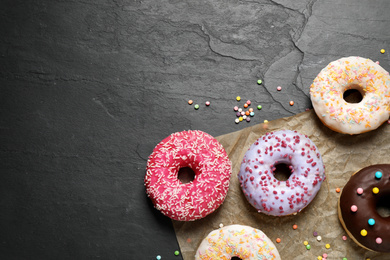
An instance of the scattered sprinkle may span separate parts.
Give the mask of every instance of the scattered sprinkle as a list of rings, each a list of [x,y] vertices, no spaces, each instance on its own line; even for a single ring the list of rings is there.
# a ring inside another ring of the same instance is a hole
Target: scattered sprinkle
[[[342,238],[345,242],[347,240],[347,236],[343,235]]]
[[[372,189],[373,194],[374,193],[375,194],[379,193],[379,188],[375,187]]]
[[[379,237],[376,238],[376,243],[379,244],[383,243],[382,242],[382,239]]]
[[[375,178],[377,179],[381,179],[382,177],[382,172],[378,171],[375,173]]]
[[[355,212],[359,209],[358,208],[356,205],[352,205],[351,207],[351,211],[354,212]]]
[[[239,112],[241,113],[242,112],[242,108],[239,108],[238,111]]]
[[[197,104],[195,104],[194,107],[195,110],[198,110],[199,109],[199,105]]]
[[[260,106],[259,104],[257,107],[258,110],[261,110],[262,108],[261,104]],[[389,119],[389,121],[390,121],[390,120]],[[390,124],[390,123],[389,122],[389,124]]]
[[[269,121],[268,120],[264,120],[264,123],[268,123]]]
[[[236,106],[232,109],[235,111],[238,111],[239,107],[238,109],[238,106]]]
[[[243,117],[240,117],[238,118],[240,122],[243,121]]]
[[[276,242],[279,243],[281,242],[281,239],[280,238],[276,238]]]
[[[180,254],[178,250],[177,249],[174,253],[175,256],[178,256]]]
[[[362,188],[358,188],[357,190],[357,194],[361,195],[363,193],[363,189]]]
[[[206,101],[205,104],[206,106],[210,106],[210,101]]]
[[[252,112],[254,111],[250,112],[250,116],[253,117],[254,116],[254,112]]]
[[[248,106],[248,104],[244,104],[244,108],[247,108]]]
[[[318,260],[322,260],[322,256],[318,256],[317,258]]]
[[[378,61],[374,62],[379,65],[381,63]]]
[[[375,220],[372,218],[371,217],[368,221],[368,223],[371,227],[372,226],[375,224]]]
[[[324,252],[322,256],[324,257],[322,258],[327,258],[328,255],[325,253]]]
[[[295,223],[292,227],[295,231],[298,227]]]
[[[282,89],[281,85],[280,87],[279,85],[277,88],[278,91],[281,91]]]
[[[236,125],[237,124],[240,122],[238,118],[236,118],[235,121]]]
[[[346,256],[345,258],[344,256],[342,260],[347,260]]]
[[[367,236],[367,231],[368,230],[362,229],[360,233],[362,237],[363,236]]]
[[[251,105],[251,101],[249,100],[247,100],[246,103],[247,105]]]
[[[188,100],[188,104],[191,105],[193,104],[193,100]]]
[[[308,245],[308,241],[304,241],[303,243],[305,246]]]
[[[224,225],[221,223],[219,225],[220,228],[223,228]]]
[[[319,234],[315,231],[313,233],[314,238],[315,237]]]
[[[250,117],[247,117],[246,120],[248,122],[250,122],[251,121]]]
[[[186,242],[189,243],[193,242],[192,241],[191,238],[187,238]]]
[[[158,260],[162,259],[163,258],[159,255],[157,255],[156,258]]]
[[[340,193],[341,189],[340,188],[336,188],[336,192],[339,193]]]
[[[262,84],[262,80],[260,79],[258,79],[257,82],[258,85],[261,85]]]
[[[316,237],[317,241],[321,241],[322,239],[322,237],[320,236],[318,236]]]
[[[308,245],[306,245],[306,249],[309,250],[311,249],[311,247],[308,243]]]
[[[383,55],[385,53],[385,49],[381,49],[380,51]]]
[[[325,247],[327,249],[329,249],[331,247],[330,244],[326,244]]]
[[[239,97],[238,95],[236,98],[237,101],[240,101],[241,99],[240,95]]]
[[[255,110],[253,108],[248,108],[250,109],[247,111],[252,112]]]
[[[289,103],[291,107],[292,106],[294,105],[294,101],[290,101]]]

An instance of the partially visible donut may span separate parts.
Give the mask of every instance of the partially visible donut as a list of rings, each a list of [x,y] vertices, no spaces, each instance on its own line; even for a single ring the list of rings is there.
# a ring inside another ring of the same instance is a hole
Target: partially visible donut
[[[306,136],[301,134],[296,131],[282,130],[268,133],[256,140],[250,147],[243,158],[238,176],[243,192],[250,204],[260,212],[270,215],[277,216],[283,216],[292,214],[300,211],[310,203],[316,195],[320,188],[321,184],[325,178],[325,170],[320,153],[315,144]],[[281,164],[287,165],[291,169],[291,174],[286,181],[279,181],[274,175],[275,167]]]
[[[341,133],[352,134],[358,134],[376,129],[383,123],[389,119],[390,109],[390,77],[388,72],[379,65],[369,59],[351,56],[334,61],[327,65],[318,75],[314,80],[310,88],[311,100],[315,111],[321,121],[327,126],[333,130]],[[359,92],[362,98],[360,102],[356,100],[350,103],[343,98],[344,93],[349,90],[354,90]]]
[[[369,166],[358,171],[352,176],[343,189],[339,199],[338,208],[338,213],[340,221],[342,225],[350,237],[360,246],[373,251],[382,252],[390,252],[390,217],[380,215],[376,209],[378,205],[390,207],[390,164],[379,164]]]
[[[196,220],[202,218],[211,213],[222,204],[226,196],[228,190],[231,173],[231,163],[223,147],[217,140],[207,133],[200,131],[190,131],[179,132],[172,134],[160,142],[154,149],[148,160],[147,165],[146,174],[144,180],[146,188],[146,192],[152,201],[156,209],[160,210],[163,214],[175,220],[186,221]],[[186,183],[182,183],[178,178],[179,169],[186,167],[191,168],[195,174],[193,181]]]
[[[196,252],[195,260],[229,260],[235,257],[244,260],[258,260],[260,259],[277,260],[281,259],[278,251],[272,242],[262,231],[248,226],[240,225],[230,225],[213,231],[208,234],[201,243]]]

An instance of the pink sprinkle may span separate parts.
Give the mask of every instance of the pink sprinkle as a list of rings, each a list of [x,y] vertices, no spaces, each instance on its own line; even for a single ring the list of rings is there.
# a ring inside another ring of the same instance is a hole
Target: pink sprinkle
[[[281,91],[282,89],[281,85],[280,87],[279,85],[277,88],[278,91]]]
[[[250,105],[251,103],[251,101],[249,100],[247,100],[246,104]]]
[[[363,193],[363,189],[359,187],[357,190],[357,194],[361,195]]]
[[[356,205],[352,205],[351,207],[351,211],[354,212],[356,212],[358,209]]]
[[[234,106],[234,111],[238,111],[238,106]]]
[[[343,235],[342,238],[344,241],[347,240],[347,236]]]
[[[383,243],[382,242],[382,239],[379,237],[376,238],[376,243],[379,244]]]
[[[210,101],[206,101],[205,104],[207,106],[211,105],[210,104]]]
[[[323,256],[323,258],[327,258],[328,255],[325,253],[321,256]]]
[[[374,62],[379,65],[379,61]]]

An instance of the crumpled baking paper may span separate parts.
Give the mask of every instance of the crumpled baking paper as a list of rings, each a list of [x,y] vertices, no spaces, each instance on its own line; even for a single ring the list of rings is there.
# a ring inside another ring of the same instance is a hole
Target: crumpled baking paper
[[[373,164],[384,163],[390,163],[390,126],[387,122],[377,129],[370,132],[358,135],[349,135],[337,133],[329,129],[321,123],[314,111],[310,110],[291,117],[276,120],[248,127],[239,131],[216,137],[225,149],[232,163],[232,174],[228,193],[224,202],[216,211],[202,219],[190,222],[172,221],[184,260],[192,260],[200,243],[209,232],[219,228],[220,224],[226,225],[237,224],[248,225],[261,230],[274,242],[282,258],[291,260],[314,259],[326,253],[329,259],[340,259],[344,257],[355,260],[360,259],[382,260],[390,259],[390,254],[377,253],[360,248],[348,237],[345,241],[341,238],[346,234],[339,221],[337,213],[337,204],[340,193],[335,192],[337,187],[342,189],[352,174],[362,168]],[[269,216],[258,212],[248,203],[241,190],[237,176],[242,158],[249,147],[254,141],[267,132],[281,130],[283,129],[295,130],[306,135],[316,144],[324,161],[326,178],[314,200],[304,209],[295,215],[280,217]],[[303,241],[309,241],[311,249],[307,250]],[[312,232],[317,232],[320,239],[314,236]],[[276,238],[281,238],[280,244],[275,242]],[[295,230],[291,227],[295,224],[299,227]],[[330,244],[330,249],[325,248],[325,244]]]

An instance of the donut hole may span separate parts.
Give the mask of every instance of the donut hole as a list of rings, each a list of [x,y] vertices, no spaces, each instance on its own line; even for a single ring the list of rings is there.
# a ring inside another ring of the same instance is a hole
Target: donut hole
[[[279,181],[287,181],[291,175],[292,173],[292,169],[291,171],[292,166],[288,164],[283,163],[279,163],[274,166],[273,173],[275,178]]]
[[[378,199],[378,201],[376,205],[376,210],[379,215],[384,218],[386,218],[390,217],[390,194],[386,195],[388,196],[382,196],[382,197]]]
[[[362,100],[364,96],[364,93],[362,87],[356,84],[351,84],[353,85],[349,85],[347,89],[344,91],[343,95],[343,99],[348,103],[360,103]]]
[[[233,260],[242,260],[242,259],[236,256],[234,256],[230,259]]]
[[[184,184],[189,183],[193,181],[194,181],[195,177],[195,172],[189,167],[183,167],[179,169],[178,173],[178,177],[177,177],[180,182]]]

